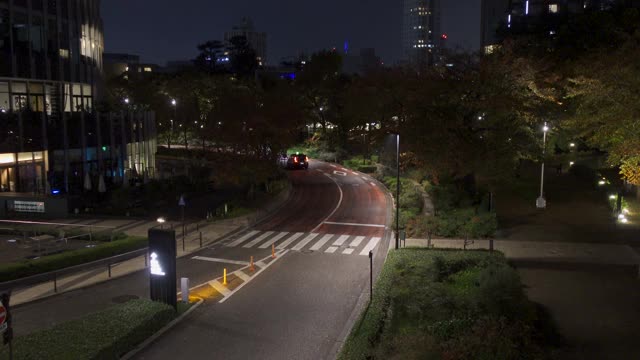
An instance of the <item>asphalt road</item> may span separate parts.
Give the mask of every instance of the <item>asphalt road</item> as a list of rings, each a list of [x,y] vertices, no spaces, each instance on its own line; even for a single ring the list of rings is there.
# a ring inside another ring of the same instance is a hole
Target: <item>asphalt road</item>
[[[369,177],[324,163],[312,162],[308,170],[291,171],[290,176],[293,186],[292,196],[282,209],[263,224],[226,242],[202,251],[198,256],[222,258],[259,258],[270,255],[270,247],[263,246],[276,239],[274,245],[288,251],[246,286],[221,303],[216,300],[208,300],[181,323],[138,354],[137,359],[210,358],[227,359],[332,359],[368,295],[369,279],[368,248],[374,247],[376,271],[384,260],[389,244],[389,231],[384,227],[390,220],[388,201],[384,191]]]
[[[177,277],[189,277],[191,285],[211,286],[210,297],[204,296],[205,302],[178,325],[163,335],[136,357],[140,359],[210,358],[231,359],[332,359],[369,296],[369,249],[374,252],[374,274],[378,273],[387,253],[390,232],[385,225],[391,222],[390,200],[377,183],[366,175],[352,172],[334,165],[312,161],[309,169],[288,172],[294,188],[291,197],[278,212],[259,225],[177,261]],[[149,291],[149,278],[145,270],[113,280],[17,307],[13,311],[16,335],[24,334],[82,316],[132,298],[147,298]],[[245,270],[251,279],[238,290],[233,290],[233,280],[228,287],[233,293],[216,292],[210,282],[221,276],[224,268],[231,274],[245,266],[252,255],[255,260],[266,259],[264,264],[258,264],[259,273]],[[272,244],[279,254],[276,260],[270,259]]]

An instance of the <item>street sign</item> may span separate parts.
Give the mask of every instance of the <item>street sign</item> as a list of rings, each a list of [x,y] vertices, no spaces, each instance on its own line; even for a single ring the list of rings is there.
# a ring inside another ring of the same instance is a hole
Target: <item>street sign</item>
[[[171,305],[175,310],[177,306],[176,262],[176,246],[175,231],[166,229],[155,229],[151,228],[148,233],[149,243],[149,265],[150,287],[150,296],[151,300]]]
[[[186,205],[186,203],[184,199],[184,196],[181,196],[179,202],[179,204],[178,205],[182,207],[185,207]]]

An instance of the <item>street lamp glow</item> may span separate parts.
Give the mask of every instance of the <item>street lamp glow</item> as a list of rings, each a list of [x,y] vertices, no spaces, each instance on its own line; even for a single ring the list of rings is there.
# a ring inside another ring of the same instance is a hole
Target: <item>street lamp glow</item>
[[[598,185],[603,186],[601,185],[605,185],[605,181],[604,180],[600,180],[598,183]]]
[[[616,197],[615,195],[611,195],[610,194],[609,199],[613,200],[617,198]]]
[[[569,165],[572,166],[576,163],[572,161],[570,161]]]
[[[129,98],[125,98],[124,101],[125,104],[129,104],[130,102]]]
[[[628,219],[626,218],[624,218],[620,220],[621,222],[625,224],[628,223]]]
[[[543,127],[543,131],[546,132],[550,131],[549,130],[549,127],[545,124]]]
[[[158,219],[157,217],[157,222],[161,224],[162,224],[166,222],[166,219],[163,217],[159,217]]]
[[[171,101],[171,105],[176,106],[177,103],[175,99],[172,99]]]
[[[571,147],[575,147],[575,143],[570,143],[569,147],[570,146]]]

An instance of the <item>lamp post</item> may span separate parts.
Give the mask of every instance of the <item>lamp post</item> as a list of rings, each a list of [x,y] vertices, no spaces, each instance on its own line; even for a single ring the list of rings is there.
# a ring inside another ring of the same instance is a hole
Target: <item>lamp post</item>
[[[546,201],[543,194],[544,188],[544,172],[545,166],[544,159],[546,151],[546,137],[549,127],[545,121],[543,128],[543,158],[541,166],[541,170],[540,191],[540,195],[536,202],[536,207],[540,209],[546,208]]]
[[[171,134],[170,138],[169,147],[170,149],[170,145],[173,140],[174,134],[174,121],[176,120],[177,112],[177,103],[176,99],[172,99],[171,101],[171,105],[172,105],[174,110],[173,119],[170,120],[171,126]]]
[[[396,221],[395,244],[395,249],[399,249],[399,214],[400,202],[399,198],[400,190],[400,175],[399,177],[400,172],[399,151],[399,145],[400,137],[399,132],[396,136],[396,149],[397,171],[397,176],[396,199]]]

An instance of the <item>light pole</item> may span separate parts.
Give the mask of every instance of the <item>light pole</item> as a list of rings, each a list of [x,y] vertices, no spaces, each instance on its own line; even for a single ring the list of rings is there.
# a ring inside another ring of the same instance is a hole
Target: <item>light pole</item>
[[[396,221],[395,244],[395,249],[399,249],[399,215],[400,201],[399,197],[400,193],[400,175],[399,177],[400,172],[399,151],[399,145],[400,137],[399,132],[396,136],[396,149],[397,171],[397,176],[396,199]]]
[[[174,132],[174,120],[176,120],[177,110],[177,103],[176,99],[172,99],[171,101],[171,105],[172,105],[174,110],[174,114],[173,119],[170,120],[171,126],[171,132],[169,144],[169,150],[170,148],[172,140],[173,142]]]
[[[544,172],[545,166],[544,159],[546,151],[546,135],[549,130],[549,128],[546,121],[543,127],[543,153],[542,151],[543,158],[541,166],[541,170],[540,191],[540,195],[536,202],[536,207],[540,209],[546,208],[546,201],[544,197]]]

